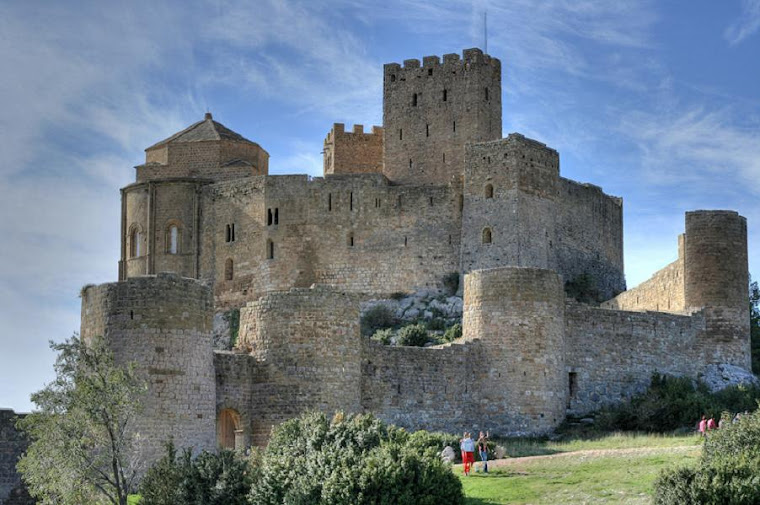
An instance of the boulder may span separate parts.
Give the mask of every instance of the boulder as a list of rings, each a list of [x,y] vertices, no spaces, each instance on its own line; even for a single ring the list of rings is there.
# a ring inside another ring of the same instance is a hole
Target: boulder
[[[451,446],[447,446],[441,451],[440,456],[443,461],[449,463],[454,463],[456,459],[456,452]]]
[[[730,386],[737,385],[760,385],[760,379],[749,371],[743,368],[733,365],[727,364],[707,365],[702,379],[713,393]]]

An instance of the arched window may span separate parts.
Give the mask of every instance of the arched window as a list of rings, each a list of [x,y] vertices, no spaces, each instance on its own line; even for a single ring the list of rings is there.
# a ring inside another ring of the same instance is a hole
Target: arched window
[[[482,243],[485,244],[490,244],[492,241],[492,233],[490,228],[485,228],[482,233]]]
[[[225,280],[229,280],[228,281],[233,279],[234,271],[234,266],[232,258],[228,258],[225,263],[225,270],[224,272]]]
[[[130,229],[129,240],[129,258],[136,258],[142,256],[143,249],[142,245],[143,239],[141,228],[139,225],[135,225]]]
[[[175,255],[180,253],[181,235],[181,229],[180,225],[176,222],[170,222],[166,230],[166,237],[165,241],[166,245],[166,253]]]
[[[217,437],[218,445],[223,448],[232,450],[243,449],[242,430],[240,415],[234,409],[224,409],[220,412],[217,424]]]
[[[485,198],[488,199],[493,198],[494,189],[492,184],[487,184],[485,187]]]

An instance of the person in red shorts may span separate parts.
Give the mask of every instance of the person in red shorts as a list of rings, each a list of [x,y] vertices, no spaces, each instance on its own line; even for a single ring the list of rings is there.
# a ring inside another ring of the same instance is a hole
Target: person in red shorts
[[[468,476],[471,470],[474,463],[474,457],[475,443],[468,432],[464,432],[463,438],[460,442],[460,447],[462,455],[463,467],[464,476]]]

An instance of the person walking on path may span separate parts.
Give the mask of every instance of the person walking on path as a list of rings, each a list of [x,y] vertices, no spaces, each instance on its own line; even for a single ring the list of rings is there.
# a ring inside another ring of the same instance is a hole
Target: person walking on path
[[[707,422],[707,429],[709,430],[713,430],[717,428],[717,426],[713,416],[711,416],[711,417]]]
[[[706,416],[703,415],[698,425],[698,430],[701,436],[706,436],[707,424]]]
[[[483,472],[488,474],[488,462],[487,443],[489,436],[488,430],[485,435],[481,430],[477,443],[477,449],[481,459],[483,466]]]
[[[464,475],[468,476],[472,468],[474,461],[474,453],[475,445],[473,440],[468,432],[464,432],[464,436],[460,443],[461,453],[462,451],[463,469]]]

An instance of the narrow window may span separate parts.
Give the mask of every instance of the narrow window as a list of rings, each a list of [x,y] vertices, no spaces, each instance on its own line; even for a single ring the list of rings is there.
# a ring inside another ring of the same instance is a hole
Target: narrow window
[[[330,192],[328,195],[328,211],[332,211],[332,196]]]
[[[442,155],[442,162],[444,163],[446,162],[446,158],[445,151]]]
[[[225,262],[225,271],[224,269],[225,280],[229,281],[233,279],[234,272],[233,271],[233,260],[229,257]]]
[[[399,140],[403,140],[403,129],[399,129]]]
[[[454,121],[453,124],[453,132],[456,132],[456,121]]]
[[[353,247],[354,245],[354,237],[353,233],[349,233],[348,237],[347,244],[349,247]]]
[[[231,227],[228,223],[226,226],[226,231],[225,242],[229,243],[230,241],[231,243]]]
[[[230,226],[231,232],[231,242],[234,242],[235,240],[235,225],[233,222]]]
[[[426,124],[426,137],[429,137],[429,124]]]
[[[412,169],[413,167],[413,163],[411,157],[409,160],[409,168]]]
[[[446,102],[447,100],[447,90],[445,89],[443,90],[442,101]]]
[[[142,234],[139,227],[135,226],[132,230],[130,234],[130,257],[134,258],[142,256]]]
[[[448,242],[450,246],[452,243],[452,236],[451,233],[448,237]]]
[[[400,194],[398,197],[398,207],[401,208],[402,204],[402,197]]]
[[[490,244],[492,241],[492,233],[490,228],[485,228],[482,233],[482,243],[485,244]]]
[[[390,80],[391,82],[395,82],[396,80],[396,76],[395,74],[391,74],[390,76]]]
[[[274,225],[278,225],[279,220],[278,213],[278,208],[275,208],[274,211]]]
[[[461,212],[463,211],[464,201],[464,197],[463,195],[459,195],[459,211]]]
[[[485,199],[489,199],[493,198],[494,188],[493,190],[493,185],[489,184],[488,183],[485,187]]]
[[[428,76],[432,76],[433,74],[433,69],[431,68],[429,69],[428,70]]]
[[[577,372],[569,372],[568,376],[569,390],[569,400],[574,400],[577,394],[578,390]]]
[[[274,244],[272,240],[267,240],[267,248],[266,246],[267,259],[274,259]]]
[[[404,240],[404,246],[405,248],[408,244],[408,239],[405,235]]]
[[[168,227],[166,239],[167,248],[166,253],[175,255],[179,254],[180,230],[176,224],[173,224]]]
[[[267,226],[271,226],[273,223],[273,213],[271,208],[270,208],[268,209],[267,210]]]
[[[417,93],[414,93],[412,99],[412,106],[417,106],[418,98],[418,97]]]
[[[488,101],[489,101],[489,90],[487,86],[485,89],[485,100]]]
[[[429,200],[429,205],[432,206],[433,206],[434,202],[433,204],[433,197],[430,197]]]
[[[350,192],[350,210],[353,211],[353,192]]]

